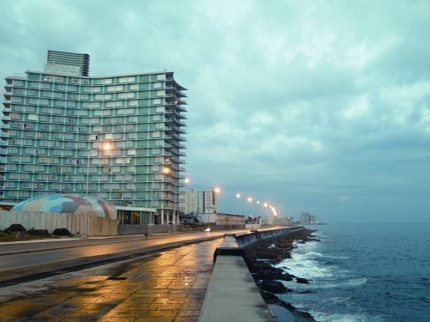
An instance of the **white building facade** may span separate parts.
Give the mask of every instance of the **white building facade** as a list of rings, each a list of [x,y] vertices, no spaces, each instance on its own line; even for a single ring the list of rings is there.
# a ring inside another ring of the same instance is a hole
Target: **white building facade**
[[[89,77],[89,55],[49,51],[48,59],[43,72],[27,71],[23,74],[6,78],[0,138],[0,204],[10,205],[41,195],[70,192],[99,197],[110,201],[117,206],[120,224],[155,224],[176,223],[179,219],[179,191],[183,184],[184,142],[186,112],[185,89],[176,82],[171,71],[98,77]]]

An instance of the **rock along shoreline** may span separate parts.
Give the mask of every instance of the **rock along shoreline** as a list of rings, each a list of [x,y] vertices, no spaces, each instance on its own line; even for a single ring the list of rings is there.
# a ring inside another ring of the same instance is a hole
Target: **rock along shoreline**
[[[291,258],[291,252],[294,248],[294,241],[302,243],[312,240],[317,241],[313,236],[314,230],[305,229],[285,235],[262,240],[245,248],[245,261],[258,287],[263,298],[270,308],[273,314],[275,314],[278,321],[293,322],[317,322],[310,313],[298,310],[291,304],[280,299],[277,295],[286,293],[291,291],[280,281],[295,281],[298,283],[311,283],[307,279],[289,274],[282,269],[273,267],[273,265],[278,263],[287,258]]]

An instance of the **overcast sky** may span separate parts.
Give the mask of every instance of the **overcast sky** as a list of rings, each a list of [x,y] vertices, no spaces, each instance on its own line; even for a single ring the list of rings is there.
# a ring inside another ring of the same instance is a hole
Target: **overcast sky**
[[[302,212],[310,212],[322,222],[381,222],[430,221],[430,1],[355,1],[195,0],[147,0],[143,1],[83,0],[44,1],[2,0],[0,4],[0,78],[31,70],[42,71],[48,49],[91,54],[90,76],[100,76],[147,72],[174,71],[177,82],[188,89],[187,154],[185,167],[193,189],[221,188],[220,211],[268,215],[268,211],[258,205],[245,203],[244,196],[271,203],[279,215],[299,217]],[[236,193],[241,193],[242,200],[235,199]]]

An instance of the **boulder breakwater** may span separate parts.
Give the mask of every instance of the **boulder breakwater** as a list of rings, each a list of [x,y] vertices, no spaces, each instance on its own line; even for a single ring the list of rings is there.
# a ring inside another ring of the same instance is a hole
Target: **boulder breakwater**
[[[265,302],[269,305],[270,309],[276,316],[278,321],[315,322],[314,318],[308,313],[297,310],[293,305],[280,299],[278,295],[291,291],[281,281],[295,281],[298,283],[311,283],[307,279],[289,274],[284,269],[273,267],[283,260],[291,257],[291,252],[294,247],[294,242],[303,243],[310,240],[316,240],[313,236],[314,231],[301,227],[285,230],[275,230],[271,232],[254,232],[254,234],[240,236],[236,236],[237,243],[242,246],[244,252],[243,255],[249,270]]]

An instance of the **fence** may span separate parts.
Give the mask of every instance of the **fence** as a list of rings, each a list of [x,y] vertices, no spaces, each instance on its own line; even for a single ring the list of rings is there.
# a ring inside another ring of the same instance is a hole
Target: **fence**
[[[118,221],[108,218],[94,216],[93,214],[89,213],[87,215],[87,223],[86,225],[85,214],[52,213],[35,212],[0,211],[0,230],[5,230],[12,224],[20,224],[28,230],[32,228],[37,229],[46,229],[51,234],[56,228],[67,228],[73,235],[80,235],[87,231],[88,227],[88,236],[108,236],[117,235],[118,231]]]

